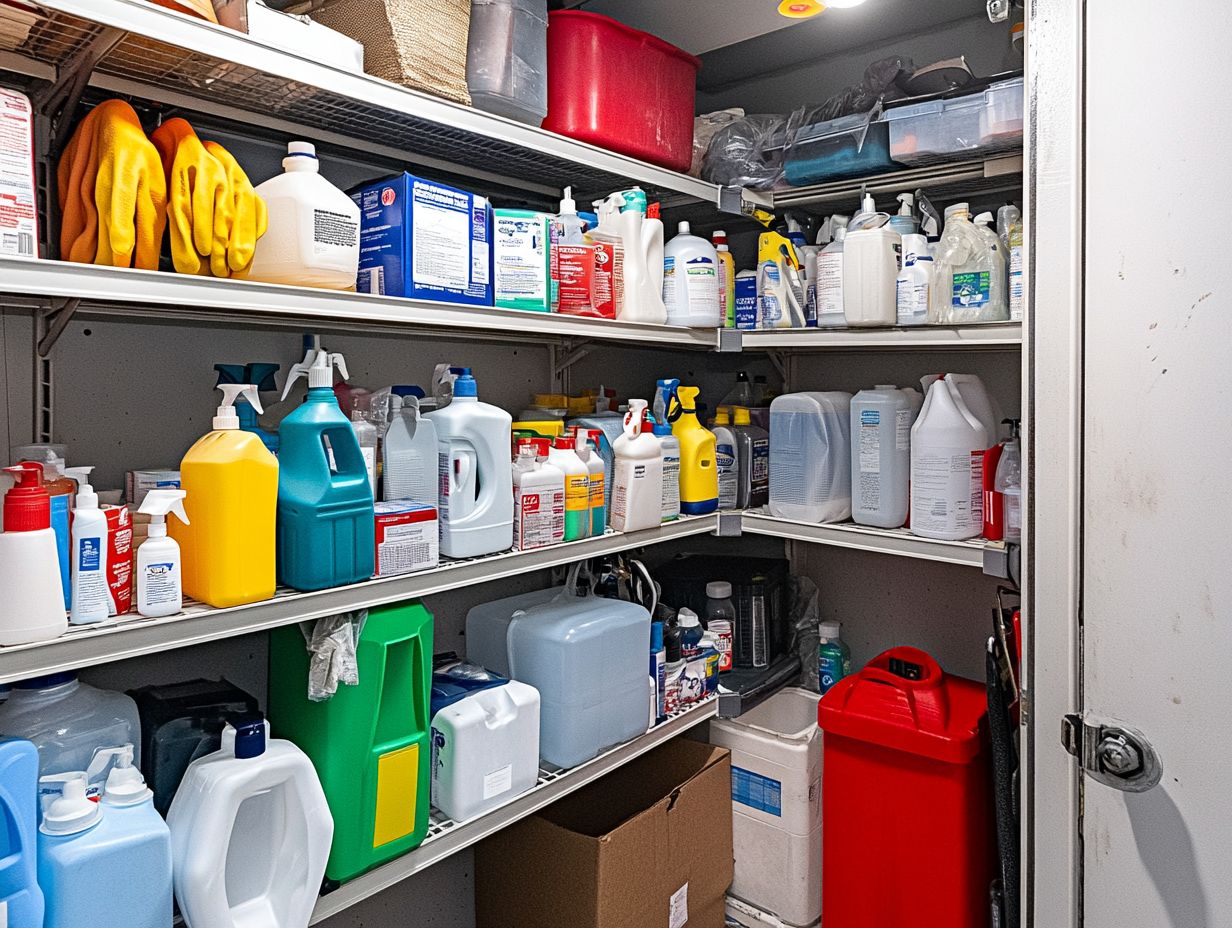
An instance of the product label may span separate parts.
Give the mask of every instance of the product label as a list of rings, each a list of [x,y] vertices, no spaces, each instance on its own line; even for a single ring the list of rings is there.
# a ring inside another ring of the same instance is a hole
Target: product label
[[[438,493],[438,501],[439,518],[442,526],[449,520],[453,465],[451,452],[441,450],[438,454],[438,474],[439,478]]]
[[[752,488],[755,493],[768,491],[770,459],[769,450],[769,439],[762,438],[752,441],[752,455],[751,478]]]
[[[590,483],[588,474],[576,475],[565,475],[565,511],[570,512],[575,512],[587,510],[590,504]]]
[[[757,280],[756,275],[743,277],[737,277],[735,283],[735,327],[742,330],[756,330],[758,313]]]
[[[782,815],[782,782],[743,768],[732,765],[731,769],[732,787],[732,801],[758,811],[778,817]]]
[[[416,182],[412,192],[412,282],[417,287],[435,287],[463,291],[470,283],[472,273],[477,269],[479,255],[473,255],[467,246],[474,226],[467,195],[459,191]],[[487,278],[487,255],[483,254],[483,278]]]
[[[171,562],[146,563],[140,578],[140,598],[145,606],[155,606],[178,601],[181,597],[180,572],[176,563]]]
[[[678,518],[680,506],[680,488],[679,484],[680,464],[680,459],[678,455],[670,455],[665,454],[662,459],[663,471],[662,508],[664,521]]]
[[[377,488],[376,479],[376,451],[375,447],[367,446],[360,446],[361,454],[363,458],[365,467],[372,490],[375,495]]]
[[[527,550],[552,544],[561,541],[564,535],[565,491],[563,483],[555,487],[524,490],[518,487],[515,492],[514,547],[519,550]]]
[[[952,454],[926,452],[914,454],[911,476],[911,516],[913,528],[943,534],[977,533],[982,523],[982,452],[956,452]]]
[[[668,928],[684,928],[688,920],[688,883],[686,882],[682,887],[672,894],[669,906],[669,917]]]
[[[717,290],[721,324],[726,325],[734,324],[734,301],[729,306],[729,301],[732,296],[731,286],[733,282],[728,277],[735,272],[728,267],[727,263],[720,258],[717,264],[716,270]]]
[[[834,684],[851,673],[850,657],[845,657],[840,649],[823,643],[819,648],[818,656],[819,690],[823,695],[832,688]]]
[[[895,435],[896,450],[900,451],[909,450],[912,422],[912,408],[896,410]]]
[[[495,297],[497,304],[515,300],[542,303],[546,309],[551,299],[551,282],[549,262],[549,224],[544,216],[524,217],[498,215],[496,221],[494,251],[494,275]]]
[[[688,260],[684,265],[685,283],[687,290],[687,311],[690,315],[704,318],[717,316],[722,309],[719,301],[718,278],[714,261],[707,256],[699,256]]]
[[[610,243],[598,243],[592,245],[594,262],[591,290],[591,303],[596,315],[614,320],[623,308],[623,250]]]
[[[758,321],[758,328],[776,328],[783,315],[782,302],[779,295],[782,285],[780,272],[776,262],[766,262],[762,265],[760,281],[760,296],[759,303],[760,313]]]
[[[80,573],[89,572],[96,572],[101,570],[102,550],[101,540],[95,538],[88,537],[80,540],[78,548],[77,569]]]
[[[559,246],[559,242],[561,230],[559,224],[552,218],[548,223],[550,245],[548,254],[549,262],[550,297],[552,311],[558,311],[560,298]]]
[[[708,629],[718,637],[718,645],[720,656],[719,671],[725,672],[733,668],[733,631],[731,622],[724,619],[713,619],[708,622]]]
[[[1009,308],[1011,321],[1021,321],[1023,316],[1024,281],[1023,274],[1023,250],[1021,244],[1010,246],[1009,275]]]
[[[1021,507],[1021,499],[1020,492],[1015,490],[1007,490],[1002,493],[1004,504],[1005,526],[1005,533],[1007,537],[1020,537],[1022,528]]]
[[[818,325],[836,324],[838,317],[843,317],[843,255],[842,251],[828,252],[822,251],[817,257],[816,297]]]
[[[594,509],[603,508],[605,504],[605,471],[602,470],[597,473],[590,476],[589,483],[589,491],[588,504],[589,508]]]
[[[126,614],[132,608],[133,578],[133,557],[131,513],[126,506],[107,506],[103,510],[107,520],[106,579],[109,594],[108,607],[109,615],[113,616]]]
[[[594,307],[592,296],[596,265],[596,246],[563,244],[557,247],[559,280],[559,312],[564,314],[594,316],[599,315]]]
[[[38,233],[33,156],[32,113],[28,102],[19,94],[0,88],[0,255],[35,257]]]
[[[737,497],[739,486],[739,474],[735,449],[733,445],[726,443],[716,444],[716,465],[718,473],[719,499],[719,508],[724,510],[736,508],[737,503]]]
[[[861,410],[860,417],[860,430],[858,438],[859,462],[859,469],[861,473],[880,473],[881,438],[880,431],[880,411],[873,409]]]
[[[341,250],[350,250],[357,247],[359,239],[359,225],[358,218],[344,213],[320,209],[313,209],[313,250],[315,255],[329,254]]]
[[[676,256],[664,256],[664,268],[662,294],[663,301],[669,315],[677,309],[676,302],[677,291],[676,274]]]
[[[430,508],[425,507],[409,514],[402,513],[386,515],[378,513],[376,519],[376,576],[391,576],[435,567],[439,562],[439,533],[435,525],[436,520]]]
[[[913,281],[909,279],[899,279],[896,283],[896,303],[897,321],[899,325],[908,325],[919,324],[927,321],[930,296],[929,281]]]
[[[512,765],[510,764],[484,775],[482,789],[483,799],[487,800],[509,791],[512,786]]]
[[[991,274],[987,271],[976,272],[956,272],[952,276],[951,306],[961,308],[977,308],[982,307],[990,302],[991,294]]]

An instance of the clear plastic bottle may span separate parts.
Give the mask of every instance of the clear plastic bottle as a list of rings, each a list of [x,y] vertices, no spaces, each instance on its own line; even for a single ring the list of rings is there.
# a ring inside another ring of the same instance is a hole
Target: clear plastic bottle
[[[368,395],[354,397],[351,418],[353,428],[358,442],[374,497],[377,492],[377,471],[376,466],[378,442],[378,433],[375,425],[367,419],[366,410]]]
[[[841,638],[841,622],[820,622],[819,629],[820,636],[818,650],[819,690],[823,695],[840,680],[851,673],[851,659],[849,647]]]
[[[720,654],[720,673],[725,672],[733,668],[733,640],[736,617],[736,612],[732,599],[732,587],[728,581],[713,581],[706,584],[705,622],[708,631],[716,637]]]
[[[959,202],[946,210],[945,227],[935,253],[935,277],[929,313],[929,323],[951,325],[1006,320],[1008,316],[1005,279],[1006,263],[984,235],[971,221],[968,204]],[[987,230],[990,236],[997,238],[992,230]]]
[[[1021,453],[1019,435],[1020,419],[1007,419],[1011,432],[1011,439],[1005,443],[996,471],[995,482],[996,490],[1002,494],[1004,511],[1004,540],[1008,542],[1021,543],[1022,537],[1022,510]]]
[[[703,630],[697,614],[688,608],[681,608],[676,615],[680,631],[681,652],[683,658],[687,659],[700,653]]]
[[[730,407],[738,406],[749,407],[754,406],[754,392],[753,387],[746,372],[741,371],[737,373],[735,386],[724,397],[719,405]],[[766,378],[762,377],[763,383]]]

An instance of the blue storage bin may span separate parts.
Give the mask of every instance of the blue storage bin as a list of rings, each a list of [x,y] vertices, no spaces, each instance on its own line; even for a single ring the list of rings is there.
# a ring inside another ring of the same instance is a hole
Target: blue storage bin
[[[890,158],[888,126],[879,119],[880,107],[867,113],[852,115],[821,123],[801,127],[785,159],[785,179],[794,187],[896,170],[900,166]]]

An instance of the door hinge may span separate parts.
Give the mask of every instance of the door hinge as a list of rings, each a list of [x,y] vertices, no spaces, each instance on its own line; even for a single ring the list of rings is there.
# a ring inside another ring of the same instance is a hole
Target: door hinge
[[[1077,714],[1067,714],[1062,719],[1061,741],[1067,752],[1077,758],[1085,774],[1099,783],[1127,792],[1145,792],[1158,784],[1162,777],[1162,766],[1158,754],[1143,734],[1135,729],[1118,723],[1102,723],[1086,720]]]

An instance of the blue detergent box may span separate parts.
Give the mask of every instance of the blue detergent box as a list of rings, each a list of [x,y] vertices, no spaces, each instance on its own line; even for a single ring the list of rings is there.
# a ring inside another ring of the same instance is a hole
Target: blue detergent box
[[[483,306],[493,305],[491,264],[492,244],[492,212],[487,198],[405,173],[355,188],[350,194],[361,210],[360,255],[357,289],[361,292]]]
[[[757,275],[738,276],[735,281],[735,328],[742,330],[755,330],[757,326]]]

